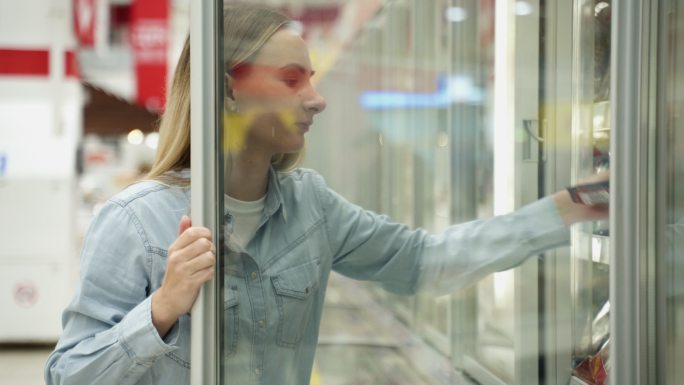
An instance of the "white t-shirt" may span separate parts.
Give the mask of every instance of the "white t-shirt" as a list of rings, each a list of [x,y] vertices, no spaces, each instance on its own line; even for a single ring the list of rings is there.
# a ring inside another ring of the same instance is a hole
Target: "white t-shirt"
[[[227,209],[233,217],[233,228],[232,241],[238,244],[244,249],[248,243],[254,236],[261,219],[264,207],[265,196],[255,201],[243,201],[235,199],[225,194],[224,201]]]

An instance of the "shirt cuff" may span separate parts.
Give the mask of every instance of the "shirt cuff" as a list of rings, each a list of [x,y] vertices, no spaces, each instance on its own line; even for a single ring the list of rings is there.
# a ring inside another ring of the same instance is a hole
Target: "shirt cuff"
[[[162,340],[152,322],[151,311],[151,295],[129,312],[119,324],[119,338],[128,355],[133,359],[139,361],[151,361],[167,353],[178,349],[176,345],[179,333],[179,324],[177,321]]]

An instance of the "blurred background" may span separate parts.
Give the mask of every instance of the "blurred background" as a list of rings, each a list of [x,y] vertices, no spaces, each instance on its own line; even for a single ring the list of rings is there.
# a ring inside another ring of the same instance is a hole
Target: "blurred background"
[[[0,344],[0,384],[41,384],[44,362],[61,333],[61,312],[73,295],[78,278],[79,252],[87,226],[104,201],[147,171],[153,159],[157,143],[156,123],[163,108],[167,80],[188,30],[189,1],[91,0],[1,0],[0,5],[0,219]]]

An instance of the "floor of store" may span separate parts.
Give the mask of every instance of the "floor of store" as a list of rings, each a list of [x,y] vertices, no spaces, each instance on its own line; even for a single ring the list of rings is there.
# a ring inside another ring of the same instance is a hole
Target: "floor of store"
[[[363,285],[333,273],[328,288],[317,354],[311,385],[444,385],[468,385],[472,383],[451,370],[448,361],[433,351],[407,329],[389,312],[378,306]],[[47,346],[0,345],[0,385],[44,385],[43,374],[44,364],[52,348]]]

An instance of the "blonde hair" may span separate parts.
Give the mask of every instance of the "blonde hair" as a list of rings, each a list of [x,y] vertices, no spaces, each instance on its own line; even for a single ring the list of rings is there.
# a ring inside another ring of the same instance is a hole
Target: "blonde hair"
[[[190,167],[190,45],[187,37],[173,77],[165,111],[161,117],[159,129],[160,135],[158,148],[154,163],[145,178],[158,180],[168,184],[181,185],[189,185],[189,180],[176,176],[174,172]],[[245,3],[227,3],[224,7],[223,29],[224,33],[224,45],[223,52],[226,69],[228,73],[242,64],[250,62],[269,39],[279,30],[290,23],[290,19],[281,13],[265,6]],[[303,151],[295,153],[273,155],[271,162],[276,171],[290,171],[301,162]]]

